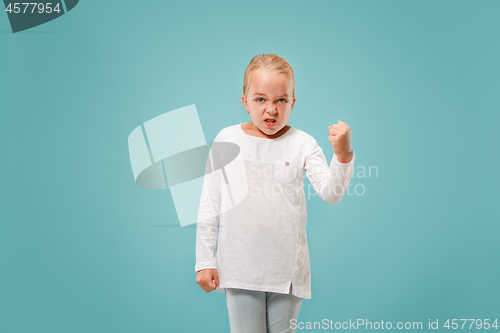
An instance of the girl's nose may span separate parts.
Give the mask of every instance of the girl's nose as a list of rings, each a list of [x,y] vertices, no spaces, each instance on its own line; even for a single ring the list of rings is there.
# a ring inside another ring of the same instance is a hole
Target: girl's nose
[[[277,110],[276,109],[275,105],[271,104],[272,105],[268,105],[266,108],[267,113],[272,114],[276,113]]]

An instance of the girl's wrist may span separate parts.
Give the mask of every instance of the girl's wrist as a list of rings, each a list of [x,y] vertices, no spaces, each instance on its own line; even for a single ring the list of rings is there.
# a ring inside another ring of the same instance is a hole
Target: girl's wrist
[[[339,162],[344,163],[348,163],[352,160],[353,152],[352,150],[350,153],[343,155],[337,155],[337,158]]]

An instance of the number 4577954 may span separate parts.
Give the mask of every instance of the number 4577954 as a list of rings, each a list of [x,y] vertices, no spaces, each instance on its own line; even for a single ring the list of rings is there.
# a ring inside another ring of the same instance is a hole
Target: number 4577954
[[[56,3],[56,7],[52,7],[52,3],[8,3],[10,4],[6,7],[6,11],[10,13],[16,13],[14,14],[21,13],[35,13],[35,7],[38,13],[52,13],[53,11],[59,13],[61,10],[59,4],[60,3]],[[31,12],[30,11],[31,8]]]
[[[461,320],[462,324],[460,328],[460,329],[464,329],[465,325],[469,320],[471,322],[468,328],[468,329],[472,329],[474,324],[476,329],[489,329],[491,328],[498,329],[498,324],[496,318],[490,325],[490,319],[483,319],[485,320],[477,319],[452,319],[451,322],[451,326],[450,324],[450,320],[449,318],[443,326],[449,329],[458,329],[460,325],[456,322]]]

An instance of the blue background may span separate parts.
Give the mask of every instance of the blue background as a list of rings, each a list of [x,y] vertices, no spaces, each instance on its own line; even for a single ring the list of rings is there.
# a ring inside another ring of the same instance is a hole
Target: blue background
[[[363,184],[364,195],[346,195],[340,204],[331,207],[316,196],[308,199],[308,234],[312,273],[312,299],[303,302],[298,321],[347,321],[360,318],[375,322],[421,321],[426,329],[429,318],[442,326],[447,318],[500,319],[500,232],[498,210],[498,135],[500,76],[500,1],[289,1],[107,2],[86,0],[62,17],[24,32],[12,34],[6,13],[0,15],[0,86],[1,134],[0,331],[14,332],[229,332],[225,295],[205,292],[195,283],[195,228],[165,227],[179,224],[169,190],[144,190],[134,183],[126,140],[132,130],[152,117],[195,103],[208,142],[224,127],[251,120],[241,104],[243,73],[251,58],[258,53],[275,53],[289,61],[295,72],[297,100],[288,123],[316,137],[329,163],[334,152],[328,139],[328,126],[342,119],[352,127],[353,144],[357,157],[352,185]],[[360,170],[375,165],[379,174],[364,178],[356,176]],[[181,125],[189,132],[189,119]]]

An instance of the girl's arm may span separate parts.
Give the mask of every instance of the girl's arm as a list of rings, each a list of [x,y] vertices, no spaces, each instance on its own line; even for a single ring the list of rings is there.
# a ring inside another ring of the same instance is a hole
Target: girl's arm
[[[331,205],[334,205],[340,202],[346,191],[353,173],[355,157],[354,151],[352,151],[352,158],[350,162],[346,163],[342,163],[339,161],[335,153],[335,151],[329,166],[328,165],[322,149],[314,138],[312,138],[309,150],[310,152],[305,161],[305,172],[315,191],[321,198],[323,200]]]
[[[216,245],[221,203],[221,169],[214,172],[205,172],[197,219],[196,240],[196,257],[195,272],[204,269],[218,269],[214,255],[214,250]],[[210,151],[206,166],[206,170],[211,170],[214,163],[214,157],[218,156],[212,151],[216,149],[216,145],[213,145]],[[220,132],[213,142],[221,141],[221,137]]]

